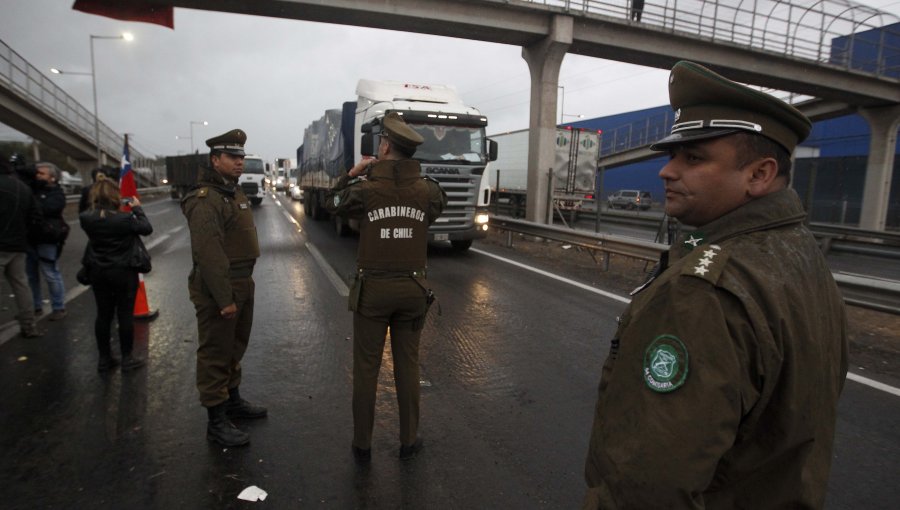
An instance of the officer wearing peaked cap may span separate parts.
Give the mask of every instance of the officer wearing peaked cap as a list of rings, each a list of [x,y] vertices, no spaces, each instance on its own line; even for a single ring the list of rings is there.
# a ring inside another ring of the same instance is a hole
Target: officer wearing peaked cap
[[[182,201],[182,209],[190,228],[193,266],[189,278],[189,293],[196,310],[199,344],[197,351],[196,378],[201,404],[208,409],[207,439],[225,446],[239,446],[249,443],[249,435],[234,426],[230,419],[262,418],[267,415],[267,409],[249,403],[241,397],[239,389],[242,379],[241,361],[248,345],[253,319],[255,285],[252,276],[255,261],[260,256],[257,234],[249,201],[238,185],[238,180],[243,171],[244,147],[247,137],[241,129],[235,129],[205,141],[209,149],[209,167],[201,169],[197,183]]]
[[[377,160],[363,159],[338,181],[326,201],[327,208],[334,213],[360,220],[360,240],[358,252],[358,273],[349,297],[349,307],[354,313],[353,414],[354,420],[353,453],[359,463],[370,461],[377,383],[386,334],[390,332],[395,382],[400,418],[400,458],[405,460],[414,457],[423,445],[417,434],[419,418],[419,341],[432,296],[425,278],[428,226],[436,220],[446,205],[448,199],[436,181],[421,177],[420,162],[410,158],[424,139],[396,113],[389,113],[383,119]]]
[[[585,470],[587,487],[584,509],[643,508],[822,508],[830,466],[837,407],[847,368],[847,342],[843,301],[816,242],[803,223],[805,215],[796,193],[789,187],[791,152],[809,133],[810,123],[798,110],[775,98],[731,81],[696,63],[680,62],[673,67],[669,82],[670,101],[678,116],[670,134],[651,147],[669,154],[670,160],[659,173],[666,187],[666,213],[697,229],[675,243],[663,257],[651,280],[634,291],[632,302],[622,316],[602,372]]]

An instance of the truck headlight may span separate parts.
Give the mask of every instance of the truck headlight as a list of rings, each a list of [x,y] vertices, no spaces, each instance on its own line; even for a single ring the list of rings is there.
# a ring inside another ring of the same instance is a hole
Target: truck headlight
[[[475,215],[475,223],[480,225],[483,224],[487,224],[489,221],[489,215],[485,213],[480,213]]]

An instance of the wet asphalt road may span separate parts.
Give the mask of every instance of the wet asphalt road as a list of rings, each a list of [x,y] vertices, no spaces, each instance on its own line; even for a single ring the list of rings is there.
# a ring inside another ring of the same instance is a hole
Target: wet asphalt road
[[[300,204],[279,195],[280,206],[270,198],[254,211],[263,254],[254,273],[257,286],[254,332],[244,363],[243,396],[269,407],[269,418],[238,424],[252,434],[249,448],[222,449],[205,440],[206,415],[197,400],[194,378],[196,324],[185,286],[190,263],[188,234],[176,202],[164,198],[145,207],[156,231],[148,241],[155,269],[145,278],[152,307],[161,309],[160,319],[136,326],[136,349],[150,357],[145,370],[98,376],[92,329],[95,308],[90,291],[83,292],[73,279],[85,240],[79,228],[73,229],[62,268],[72,296],[67,319],[59,322],[40,321],[49,334],[30,341],[0,334],[0,354],[0,508],[218,509],[223,508],[386,508],[437,509],[576,508],[583,493],[582,469],[600,369],[622,302],[506,263],[481,252],[490,251],[528,263],[514,252],[476,244],[477,249],[460,255],[441,245],[429,249],[429,279],[438,296],[442,314],[430,313],[422,341],[422,434],[426,447],[414,461],[398,461],[397,423],[389,349],[382,369],[371,467],[358,469],[351,458],[351,315],[330,272],[343,277],[354,270],[356,238],[337,238],[328,224],[306,221]],[[900,397],[848,380],[842,399],[828,509],[895,508],[900,496],[895,480],[900,470]],[[249,484],[269,492],[265,502],[247,503],[235,498]],[[881,380],[897,388],[900,381]]]

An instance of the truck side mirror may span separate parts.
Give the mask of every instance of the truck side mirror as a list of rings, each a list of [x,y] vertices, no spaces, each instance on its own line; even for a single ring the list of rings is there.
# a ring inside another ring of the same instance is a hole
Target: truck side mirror
[[[370,132],[365,132],[361,138],[361,146],[360,148],[362,156],[377,156],[377,145],[375,141],[377,135],[374,135]]]
[[[498,145],[496,141],[488,139],[488,161],[496,161],[498,156]]]

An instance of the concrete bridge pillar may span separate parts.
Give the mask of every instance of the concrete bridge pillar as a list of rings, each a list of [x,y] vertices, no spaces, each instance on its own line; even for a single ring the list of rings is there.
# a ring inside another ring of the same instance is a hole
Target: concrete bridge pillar
[[[557,111],[558,78],[562,61],[573,40],[573,17],[557,15],[552,20],[549,35],[539,42],[523,48],[522,55],[530,68],[531,84],[530,117],[529,132],[526,220],[540,223],[552,223],[552,207],[548,207],[547,200],[549,190],[548,171],[554,163],[554,146]]]
[[[866,108],[860,110],[860,115],[868,121],[871,133],[870,145],[862,201],[862,207],[859,226],[864,229],[881,231],[885,230],[890,195],[892,178],[897,142],[897,132],[900,125],[900,104],[888,107]]]

